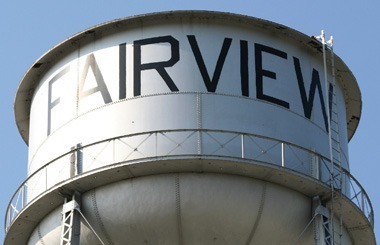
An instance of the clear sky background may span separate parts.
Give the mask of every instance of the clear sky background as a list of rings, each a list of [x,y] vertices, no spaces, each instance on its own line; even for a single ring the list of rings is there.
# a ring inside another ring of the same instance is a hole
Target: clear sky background
[[[327,36],[334,35],[334,50],[345,62],[355,75],[361,89],[363,106],[359,127],[349,145],[351,173],[362,185],[370,196],[375,212],[375,228],[378,240],[380,236],[380,198],[379,194],[380,182],[380,134],[379,130],[380,114],[380,101],[379,97],[380,87],[380,1],[376,0],[355,1],[351,0],[341,1],[312,1],[298,0],[292,1],[277,0],[273,1],[267,0],[166,0],[82,0],[50,1],[46,0],[28,1],[13,0],[0,2],[0,147],[1,154],[0,167],[0,243],[4,238],[4,219],[6,208],[11,197],[18,187],[26,177],[27,163],[27,147],[21,138],[15,124],[13,110],[13,102],[19,81],[30,66],[43,54],[52,47],[76,33],[93,26],[104,22],[133,15],[168,10],[209,10],[229,12],[253,16],[280,23],[309,35],[318,35],[321,29],[325,30]]]

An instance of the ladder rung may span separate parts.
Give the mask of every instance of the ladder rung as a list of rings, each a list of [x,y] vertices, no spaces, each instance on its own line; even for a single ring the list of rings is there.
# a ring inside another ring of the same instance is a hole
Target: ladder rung
[[[335,164],[336,163],[340,165],[341,164],[341,160],[339,159],[333,158]]]
[[[340,151],[336,149],[333,150],[338,154],[339,152],[340,154]],[[338,160],[339,160],[340,163],[340,160],[341,159],[337,159],[337,157],[335,157],[333,158]]]
[[[334,173],[333,175],[333,179],[334,178],[341,175],[341,173],[339,171],[338,173]]]
[[[332,151],[333,149],[333,153],[335,152],[336,154],[334,154],[335,155],[337,154],[339,157],[340,154],[338,153],[342,153],[341,152],[339,148],[333,148]],[[336,158],[337,157],[335,157],[335,158]]]
[[[339,145],[340,141],[339,142],[339,137],[338,139],[332,138],[331,137],[332,142],[336,144],[337,145]]]
[[[336,154],[339,156],[335,156],[334,154],[333,159],[335,160],[339,160],[340,162],[340,154]],[[338,150],[336,150],[334,151],[338,153]]]
[[[339,140],[335,139],[331,139],[332,141],[332,148],[339,148],[340,147]]]
[[[332,146],[332,150],[336,151],[336,152],[340,151],[340,148],[338,144]]]
[[[333,143],[339,144],[339,140],[340,141],[338,132],[331,132],[334,134],[331,135],[331,139]]]
[[[335,160],[339,160],[340,163],[340,158],[341,160],[340,155],[341,154],[336,154],[339,156],[335,156],[334,154],[333,159]],[[338,152],[337,149],[336,152]]]
[[[333,152],[340,153],[341,152],[339,147],[335,148],[332,148]],[[338,155],[340,155],[339,153]]]
[[[331,132],[332,131],[336,133],[339,133],[339,131],[333,128],[331,128]]]
[[[331,118],[331,123],[334,123],[337,127],[338,123],[338,120],[334,118]]]

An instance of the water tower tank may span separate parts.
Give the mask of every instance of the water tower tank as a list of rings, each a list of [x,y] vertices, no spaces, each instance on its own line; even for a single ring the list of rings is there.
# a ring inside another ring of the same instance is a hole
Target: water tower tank
[[[375,244],[372,207],[368,197],[358,181],[350,174],[347,145],[357,128],[361,112],[361,96],[356,80],[342,60],[334,54],[329,46],[283,25],[251,17],[225,13],[201,11],[175,11],[136,16],[105,23],[84,31],[62,42],[42,56],[27,72],[19,85],[15,102],[15,116],[20,133],[29,147],[28,177],[13,196],[7,211],[5,244],[289,244]]]

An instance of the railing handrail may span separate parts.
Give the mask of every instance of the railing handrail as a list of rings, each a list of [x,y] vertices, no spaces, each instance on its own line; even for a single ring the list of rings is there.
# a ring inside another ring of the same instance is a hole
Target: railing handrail
[[[77,151],[96,145],[114,140],[142,135],[152,134],[159,133],[182,132],[208,132],[227,133],[259,138],[277,142],[285,144],[299,149],[314,155],[326,161],[330,161],[329,158],[324,156],[320,153],[292,143],[269,137],[255,134],[226,130],[198,129],[177,129],[173,130],[160,130],[136,133],[123,135],[110,138],[84,145],[66,152],[51,160],[46,163],[36,170],[23,181],[12,196],[6,210],[5,225],[5,233],[13,222],[17,216],[12,217],[11,211],[12,205],[15,199],[18,194],[22,189],[27,187],[27,182],[31,180],[35,176],[53,163],[62,158]],[[365,199],[368,203],[370,209],[370,213],[371,217],[366,217],[370,222],[373,228],[373,207],[368,195],[365,190],[359,182],[351,175],[349,171],[344,168],[340,168],[341,174],[348,176],[350,181],[353,180],[357,186],[364,195]],[[22,203],[22,207],[17,214],[29,203],[37,197],[32,198],[32,199]],[[343,194],[347,197],[364,213],[364,207],[360,208],[360,206],[353,202],[351,198],[345,194]],[[335,162],[334,164],[335,167],[339,167]],[[9,224],[6,223],[9,218]],[[268,164],[274,165],[272,162]],[[311,175],[309,176],[317,179]],[[46,191],[45,189],[41,194]],[[323,182],[322,180],[318,179],[320,181]],[[290,168],[284,167],[290,169]]]

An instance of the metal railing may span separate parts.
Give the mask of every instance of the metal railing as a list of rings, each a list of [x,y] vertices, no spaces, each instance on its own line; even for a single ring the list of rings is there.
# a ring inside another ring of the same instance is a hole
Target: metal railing
[[[78,145],[68,152],[56,158],[34,171],[20,186],[12,197],[7,209],[4,228],[6,232],[26,205],[54,186],[67,180],[76,175],[112,164],[125,163],[129,161],[148,159],[159,157],[177,156],[196,157],[202,156],[241,159],[280,166],[314,178],[330,186],[331,163],[329,159],[316,152],[301,147],[296,145],[263,136],[238,132],[216,130],[192,129],[190,130],[171,130],[148,132],[112,138],[84,146]],[[342,193],[360,209],[373,227],[374,223],[373,216],[373,209],[369,198],[362,186],[348,171],[336,165],[333,173],[342,176],[343,181],[342,188]],[[73,156],[80,159],[80,169],[73,170]]]

